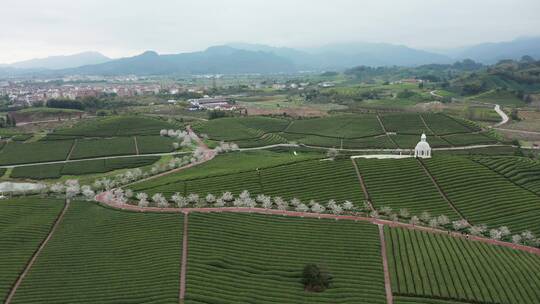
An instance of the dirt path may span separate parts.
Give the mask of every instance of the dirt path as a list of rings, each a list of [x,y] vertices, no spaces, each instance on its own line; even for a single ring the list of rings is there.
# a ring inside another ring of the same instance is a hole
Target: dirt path
[[[95,198],[97,202],[114,209],[129,211],[140,212],[173,213],[181,213],[188,214],[193,212],[206,213],[221,213],[225,212],[240,213],[253,213],[269,215],[279,215],[295,217],[342,220],[364,221],[376,224],[387,225],[391,227],[398,227],[421,231],[448,235],[454,237],[477,241],[489,244],[501,246],[532,253],[540,256],[540,248],[538,248],[501,241],[489,239],[490,238],[472,236],[456,232],[441,229],[415,225],[399,222],[394,222],[389,220],[370,218],[361,213],[354,213],[347,215],[337,215],[324,213],[322,214],[284,210],[256,208],[225,207],[219,208],[169,208],[147,207],[140,207],[133,205],[123,204],[119,204],[113,201],[106,201],[107,193],[100,193]]]
[[[357,164],[353,157],[351,160],[355,169],[357,176],[363,192],[365,201],[369,204],[371,210],[373,211],[375,210],[371,201],[371,200],[367,187],[361,174]]]
[[[5,301],[5,304],[10,304],[18,288],[26,276],[44,248],[52,237],[55,231],[61,222],[70,205],[70,201],[66,200],[65,204],[63,209],[59,215],[56,219],[47,236],[42,242],[36,251],[35,251],[30,260],[26,265],[23,271],[19,276],[12,287]]]
[[[428,131],[434,136],[442,141],[446,142],[447,143],[452,147],[454,147],[454,145],[442,137],[438,135],[429,127],[424,118],[422,114],[419,114],[419,116],[422,122]]]
[[[203,157],[200,161],[186,165],[182,167],[171,170],[155,175],[149,177],[141,180],[136,181],[132,183],[124,185],[124,187],[161,177],[181,171],[198,165],[206,162],[213,159],[217,154],[214,150],[209,148],[192,130],[190,126],[187,126],[187,130],[193,137],[197,143],[198,147],[202,149],[203,153]]]
[[[470,225],[472,225],[458,209],[443,190],[438,183],[421,159],[417,158],[416,158],[418,162],[424,171],[424,172],[431,180],[433,184],[437,189],[442,198],[443,198],[454,211],[455,212]]]
[[[379,235],[381,247],[381,254],[383,265],[385,285],[387,304],[393,304],[393,296],[391,283],[390,276],[388,261],[386,249],[386,244],[384,232],[384,225],[380,224],[378,224],[379,231]]]
[[[180,286],[179,295],[180,303],[182,303],[185,298],[186,282],[187,263],[188,247],[188,213],[185,213],[184,216],[183,238],[182,247],[181,268],[180,275]]]
[[[134,138],[134,142],[136,153],[136,155],[140,155],[138,144],[136,135],[135,137],[134,135],[133,140]]]
[[[69,161],[73,152],[74,151],[76,146],[78,142],[78,141],[76,138],[73,143],[66,159],[66,161]]]
[[[493,126],[496,128],[501,126],[502,125],[506,124],[509,120],[509,118],[507,114],[503,111],[501,109],[500,105],[496,104],[494,108],[495,112],[501,116],[501,122],[500,122]]]
[[[380,115],[377,114],[376,116],[381,127],[387,138],[393,143],[395,147],[399,149],[400,148],[398,144],[393,140],[386,129],[386,128],[383,123],[381,117],[380,119]]]

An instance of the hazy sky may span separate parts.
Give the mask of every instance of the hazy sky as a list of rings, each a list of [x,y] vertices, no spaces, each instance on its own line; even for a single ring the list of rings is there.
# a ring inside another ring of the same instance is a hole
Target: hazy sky
[[[356,41],[397,43],[420,48],[442,48],[462,46],[481,42],[510,40],[517,37],[540,35],[540,0],[261,0],[2,0],[0,23],[0,62],[4,63],[52,55],[69,54],[90,50],[99,51],[110,57],[130,56],[149,49],[164,53],[176,53],[204,49],[208,46],[230,42],[245,42],[262,43],[277,46],[304,47],[321,45],[336,42],[351,42]]]

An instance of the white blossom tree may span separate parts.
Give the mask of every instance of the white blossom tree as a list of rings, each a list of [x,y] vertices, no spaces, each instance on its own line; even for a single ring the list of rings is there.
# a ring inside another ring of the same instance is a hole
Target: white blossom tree
[[[343,210],[348,211],[350,211],[354,209],[354,204],[350,201],[345,201],[342,206]]]
[[[83,185],[81,188],[81,192],[84,197],[89,201],[94,199],[95,195],[95,193],[90,186],[86,185]]]
[[[318,214],[325,212],[326,208],[320,204],[316,202],[311,206],[311,211],[315,213],[319,213]]]
[[[210,193],[206,195],[205,199],[208,204],[214,204],[216,200],[216,198],[212,193],[211,195]]]
[[[310,208],[304,204],[302,203],[301,203],[296,206],[295,210],[299,212],[305,212],[309,211]]]
[[[227,203],[232,202],[234,199],[234,197],[232,193],[230,192],[224,192],[221,197],[221,199]]]
[[[469,233],[472,235],[477,236],[481,236],[486,232],[487,228],[485,225],[474,225],[469,228]]]
[[[410,217],[410,212],[405,208],[401,208],[399,211],[399,215],[400,217],[405,219]]]
[[[215,201],[214,206],[215,207],[216,207],[220,208],[225,206],[226,204],[224,200],[220,198],[219,198]]]
[[[380,213],[385,215],[389,215],[391,214],[393,209],[391,207],[387,206],[383,206],[381,207],[380,208]]]
[[[513,235],[511,239],[512,241],[512,243],[516,244],[520,244],[522,243],[522,239],[521,235],[517,234],[515,235]]]
[[[188,204],[188,202],[186,198],[182,196],[179,192],[176,192],[176,193],[172,195],[171,200],[176,204],[178,208],[183,208],[187,206]]]
[[[378,211],[376,210],[372,210],[374,211],[371,211],[369,215],[371,215],[369,216],[376,219],[380,218],[380,215]]]
[[[416,216],[412,216],[409,222],[412,225],[419,225],[421,222],[418,216],[414,215]]]
[[[199,201],[199,195],[194,193],[192,193],[188,195],[187,199],[188,203],[195,204]]]
[[[506,226],[501,226],[499,229],[500,232],[502,237],[506,237],[511,235],[511,233],[510,229]]]
[[[445,215],[441,215],[437,217],[438,224],[441,226],[444,226],[449,224],[450,223],[450,219]]]
[[[157,206],[161,208],[165,208],[169,206],[167,199],[161,193],[157,193],[152,196],[152,200]]]
[[[420,216],[420,220],[426,223],[429,223],[430,219],[431,221],[431,216],[429,212],[425,211],[423,212],[422,212]]]
[[[138,201],[138,206],[141,207],[148,207],[149,204],[148,199],[148,194],[141,192],[136,195],[136,197]]]
[[[428,224],[430,227],[435,228],[439,227],[439,223],[437,218],[434,218],[430,219]]]
[[[498,229],[492,229],[489,231],[490,237],[491,239],[496,240],[501,240],[502,238],[502,234],[500,230]]]
[[[469,228],[469,224],[466,220],[462,219],[463,220],[457,220],[452,222],[452,225],[454,230],[459,231],[467,228],[468,226]]]
[[[301,201],[297,198],[292,198],[290,202],[291,206],[296,207],[301,204]]]
[[[58,194],[63,193],[65,188],[63,184],[59,183],[55,183],[50,186],[50,191],[53,193]]]

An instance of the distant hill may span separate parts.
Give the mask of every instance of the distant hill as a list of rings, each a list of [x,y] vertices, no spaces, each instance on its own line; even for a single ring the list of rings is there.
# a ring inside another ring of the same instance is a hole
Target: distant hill
[[[493,64],[504,59],[512,59],[517,60],[526,55],[531,56],[536,59],[540,59],[540,37],[534,37],[530,38],[521,38],[506,42],[494,43],[484,43],[469,47],[449,51],[453,58],[463,59],[467,58],[487,64]]]
[[[27,60],[15,63],[9,65],[5,65],[5,67],[8,67],[20,69],[46,69],[55,70],[79,67],[81,66],[93,64],[98,64],[110,61],[111,59],[97,52],[85,52],[77,54],[62,56],[53,56],[44,58]]]
[[[415,66],[434,63],[450,63],[453,61],[448,56],[410,48],[405,46],[381,43],[360,43],[332,44],[321,47],[301,50],[289,48],[279,48],[256,44],[234,43],[228,45],[237,48],[247,50],[269,52],[288,59],[295,63],[295,65],[301,69],[343,69],[361,65],[366,66]]]
[[[152,75],[165,74],[207,74],[211,73],[228,74],[267,73],[284,73],[297,71],[294,63],[287,59],[267,52],[241,50],[225,46],[215,46],[201,52],[185,53],[169,55],[160,55],[154,51],[149,51],[137,56],[114,60],[101,64],[84,66],[79,68],[63,70],[58,72],[65,73],[109,75],[124,74]]]

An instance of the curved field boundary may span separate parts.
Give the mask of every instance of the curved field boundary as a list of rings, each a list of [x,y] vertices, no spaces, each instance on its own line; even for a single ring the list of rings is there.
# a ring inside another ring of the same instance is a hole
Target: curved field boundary
[[[351,215],[337,215],[325,213],[321,214],[304,212],[257,208],[244,208],[234,207],[212,208],[169,208],[147,207],[139,207],[134,205],[124,204],[118,204],[113,201],[107,201],[106,198],[108,193],[104,192],[99,194],[95,198],[96,201],[104,206],[119,210],[138,212],[175,213],[181,213],[188,214],[193,212],[210,213],[232,212],[235,213],[253,213],[271,215],[277,215],[297,217],[343,220],[364,221],[376,224],[387,225],[391,227],[401,227],[434,233],[445,234],[453,237],[457,237],[510,248],[540,255],[540,248],[538,248],[490,239],[485,237],[481,237],[450,231],[435,228],[420,226],[399,222],[395,222],[388,220],[372,218],[360,215],[362,213],[358,213]]]
[[[4,304],[10,304],[18,288],[28,273],[42,251],[52,237],[55,231],[59,225],[68,209],[70,205],[70,201],[71,200],[67,199],[63,209],[56,219],[47,236],[41,243],[37,249],[34,253],[22,272],[19,276],[15,282],[6,299]]]

